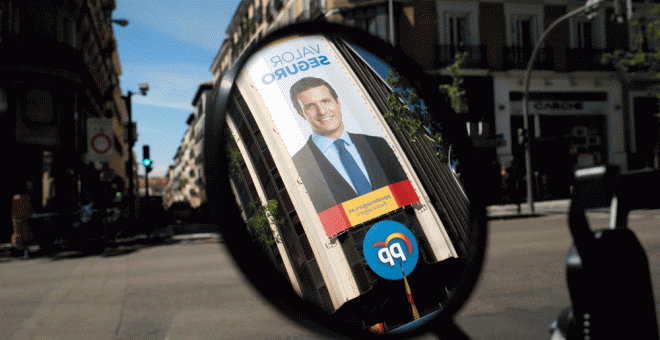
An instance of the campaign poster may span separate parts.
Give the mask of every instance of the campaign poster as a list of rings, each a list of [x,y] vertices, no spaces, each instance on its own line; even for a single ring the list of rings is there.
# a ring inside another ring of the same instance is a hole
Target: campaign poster
[[[329,40],[321,36],[300,36],[277,41],[258,52],[245,65],[249,76],[245,78],[266,107],[281,137],[328,236],[331,237],[347,229],[419,200],[403,168],[391,146],[393,142],[383,130],[384,124],[381,116],[367,99],[369,94],[356,84],[358,80],[345,65]]]

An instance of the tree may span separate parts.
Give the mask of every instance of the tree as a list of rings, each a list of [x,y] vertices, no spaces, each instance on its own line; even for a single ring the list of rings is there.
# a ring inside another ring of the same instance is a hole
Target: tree
[[[413,143],[416,142],[423,125],[424,115],[428,114],[420,99],[411,87],[407,85],[396,70],[390,69],[389,75],[386,81],[393,88],[388,98],[389,111],[384,114],[385,119],[391,124],[395,126],[398,131],[404,131],[410,134]]]
[[[227,156],[229,164],[230,175],[237,177],[240,181],[244,181],[243,175],[241,169],[244,160],[240,151],[236,145],[236,138],[232,132],[230,136],[232,143],[228,143],[227,147],[228,151]]]
[[[654,79],[660,79],[660,5],[654,5],[644,18],[629,22],[635,33],[634,40],[630,50],[618,50],[611,53],[604,54],[601,62],[605,64],[612,64],[617,70],[622,81],[628,84],[638,73],[645,73],[649,75]],[[660,167],[660,139],[659,137],[654,148],[655,167]],[[653,92],[656,97],[660,100],[660,83]],[[652,112],[653,117],[660,119],[660,113],[656,112]],[[660,137],[660,121],[658,121],[658,136]]]
[[[416,142],[418,137],[425,131],[430,132],[426,128],[431,127],[435,125],[433,118],[427,110],[422,99],[419,98],[415,92],[395,70],[391,69],[387,81],[393,90],[388,97],[389,111],[385,113],[384,117],[391,124],[395,126],[397,130],[406,132],[410,134],[412,143]],[[439,90],[447,96],[451,103],[452,108],[457,112],[461,112],[461,107],[462,97],[466,92],[459,87],[463,82],[462,78],[459,74],[462,65],[468,53],[464,52],[456,54],[454,63],[447,68],[452,78],[452,83],[440,85]],[[434,131],[430,137],[440,149],[436,154],[442,162],[444,158],[445,154],[444,150],[450,148],[443,140],[440,132]]]
[[[273,233],[270,227],[271,220],[277,226],[281,225],[284,221],[283,219],[277,220],[275,216],[277,210],[278,204],[276,200],[269,200],[267,204],[263,205],[256,201],[249,204],[257,210],[254,216],[248,220],[248,225],[254,237],[259,241],[264,243],[268,246],[281,242],[279,237],[276,237]]]
[[[450,74],[452,78],[452,83],[440,85],[440,90],[448,96],[451,102],[451,105],[455,112],[459,113],[462,112],[462,98],[465,94],[465,91],[461,88],[461,84],[463,84],[463,80],[460,75],[461,67],[465,60],[467,56],[467,52],[464,52],[455,54],[455,62],[446,69]]]
[[[604,54],[601,61],[605,64],[611,63],[618,70],[624,81],[629,81],[638,73],[643,72],[652,74],[654,78],[660,78],[660,13],[660,5],[655,5],[649,13],[650,15],[641,19],[630,22],[630,25],[635,33],[634,40],[630,50],[619,50],[609,53]]]

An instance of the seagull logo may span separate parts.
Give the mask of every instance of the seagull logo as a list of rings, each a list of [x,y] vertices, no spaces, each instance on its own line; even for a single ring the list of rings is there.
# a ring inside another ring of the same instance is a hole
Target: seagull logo
[[[372,247],[381,246],[387,247],[389,245],[390,241],[396,238],[402,239],[406,244],[408,250],[408,254],[412,256],[412,246],[411,242],[407,236],[401,233],[396,232],[388,236],[384,242],[378,242],[374,243]]]
[[[394,258],[398,258],[402,260],[402,261],[406,261],[406,257],[399,243],[393,243],[390,245],[391,241],[397,238],[403,240],[407,247],[409,257],[413,252],[412,244],[409,238],[405,234],[398,232],[389,235],[384,242],[377,242],[372,245],[372,248],[379,246],[385,247],[378,251],[378,257],[382,264],[388,264],[391,266],[395,266]]]

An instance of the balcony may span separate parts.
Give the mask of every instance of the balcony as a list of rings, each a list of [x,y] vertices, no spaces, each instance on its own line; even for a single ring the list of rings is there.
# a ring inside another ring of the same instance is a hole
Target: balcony
[[[438,67],[444,68],[450,65],[454,62],[456,53],[466,52],[467,55],[461,68],[468,69],[487,69],[501,71],[519,69],[526,69],[533,50],[531,47],[494,46],[484,45],[467,45],[463,46],[445,45],[438,45]],[[550,70],[554,70],[553,55],[553,51],[551,47],[545,47],[540,50],[539,54],[534,66],[535,69]]]
[[[509,46],[505,48],[506,54],[505,64],[504,68],[507,70],[518,69],[522,70],[527,69],[534,48],[530,46],[516,47],[518,46]],[[554,55],[552,47],[544,47],[539,50],[537,58],[532,68],[536,70],[555,70],[554,60]]]
[[[589,48],[578,48],[576,49],[568,49],[566,53],[566,71],[592,71],[596,70],[603,71],[615,71],[614,66],[610,64],[606,64],[600,63],[604,54],[612,51]]]
[[[483,58],[486,46],[482,45],[466,45],[462,46],[450,45],[439,45],[437,53],[438,58],[438,67],[442,68],[446,68],[454,63],[456,54],[466,52],[468,53],[461,67],[467,69],[487,69],[488,67],[487,59]]]
[[[461,68],[466,69],[486,69],[496,71],[525,70],[533,52],[533,47],[498,46],[486,45],[467,45],[463,46],[445,45],[437,45],[436,68],[445,68],[454,63],[456,53],[466,52],[467,56]],[[612,71],[615,69],[610,65],[605,65],[601,63],[602,56],[609,51],[590,48],[580,49],[554,50],[550,45],[540,49],[537,59],[534,65],[534,70],[553,70],[559,72],[588,71]]]

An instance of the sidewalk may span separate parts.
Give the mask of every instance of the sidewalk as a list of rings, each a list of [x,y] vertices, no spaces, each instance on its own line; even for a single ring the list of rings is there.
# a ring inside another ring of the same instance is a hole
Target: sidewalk
[[[217,233],[211,232],[205,232],[202,229],[200,233],[176,234],[166,234],[154,232],[152,235],[144,235],[144,234],[127,237],[120,237],[109,243],[109,245],[113,244],[117,247],[128,247],[142,244],[146,246],[161,243],[184,242],[209,241],[221,243],[224,242],[222,236]],[[0,245],[0,258],[7,257],[22,257],[24,252],[13,248],[11,243],[5,243]],[[30,246],[30,250],[33,255],[39,254],[41,248],[36,244],[35,246]],[[69,250],[77,251],[75,247]],[[69,251],[66,247],[62,251]]]
[[[113,242],[116,244],[128,244],[154,241],[158,239],[164,239],[168,238],[174,241],[188,241],[212,239],[222,243],[222,237],[216,233],[210,231],[210,225],[200,224],[191,224],[189,225],[172,225],[154,230],[151,235],[137,235],[129,237],[119,237]],[[526,218],[568,213],[570,205],[570,199],[560,200],[535,202],[534,207],[534,214],[530,212],[528,204],[525,203],[521,204],[521,212],[519,213],[517,204],[492,205],[487,207],[487,214],[489,219],[505,219]],[[0,257],[11,257],[12,255],[18,255],[18,252],[12,249],[11,243],[0,244]]]
[[[534,213],[531,213],[528,203],[523,203],[520,205],[521,211],[518,213],[518,205],[516,204],[492,205],[487,207],[487,214],[489,219],[527,218],[557,214],[567,214],[570,207],[570,199],[565,199],[563,200],[559,200],[534,202]]]

